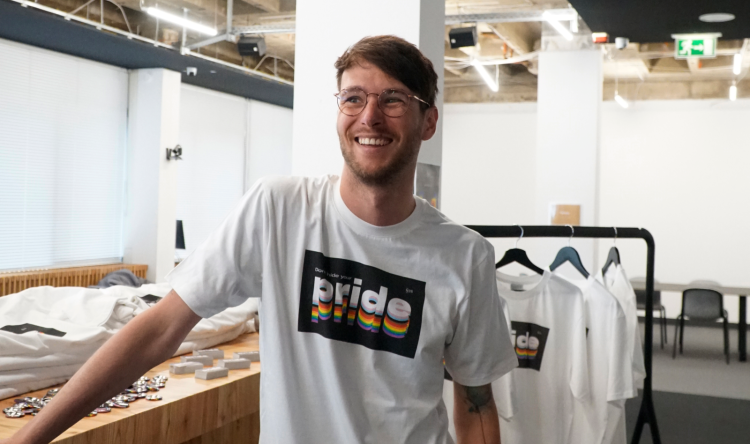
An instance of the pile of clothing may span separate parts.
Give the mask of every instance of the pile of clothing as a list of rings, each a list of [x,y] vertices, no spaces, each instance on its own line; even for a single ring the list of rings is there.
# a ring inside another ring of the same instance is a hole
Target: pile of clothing
[[[135,288],[123,284],[101,289],[72,287],[35,287],[0,298],[0,399],[59,384],[68,380],[98,348],[134,318],[148,309],[171,290],[169,284],[148,284]],[[176,352],[175,356],[206,348],[229,341],[244,333],[255,331],[254,317],[258,310],[258,299],[251,298],[242,304],[199,322],[187,336]]]

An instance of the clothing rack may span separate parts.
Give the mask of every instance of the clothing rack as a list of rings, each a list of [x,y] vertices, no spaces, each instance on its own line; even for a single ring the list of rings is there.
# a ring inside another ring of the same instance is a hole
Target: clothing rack
[[[648,423],[654,444],[661,444],[652,397],[652,380],[653,318],[654,267],[655,259],[655,243],[650,231],[640,228],[602,227],[581,227],[575,226],[573,238],[643,239],[647,245],[646,304],[645,329],[644,362],[646,373],[644,384],[642,401],[631,444],[639,444],[644,425]],[[467,228],[474,230],[486,238],[535,238],[548,237],[571,238],[571,228],[567,226],[469,226]]]

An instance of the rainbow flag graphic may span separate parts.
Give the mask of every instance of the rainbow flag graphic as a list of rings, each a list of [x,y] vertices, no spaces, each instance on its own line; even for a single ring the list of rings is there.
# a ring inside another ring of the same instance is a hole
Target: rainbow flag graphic
[[[531,350],[527,348],[522,348],[516,347],[515,349],[517,355],[519,359],[533,359],[536,357],[538,350]]]
[[[353,310],[349,310],[347,314],[347,322],[349,326],[353,325],[357,314],[357,310],[355,309],[351,309]]]
[[[384,322],[384,330],[385,334],[395,338],[404,338],[408,330],[409,324],[409,319],[405,322],[400,322],[393,320],[390,316],[386,316]]]
[[[319,307],[314,305],[312,309],[312,317],[311,321],[314,323],[317,323],[318,321],[319,313],[318,308]]]
[[[321,320],[326,320],[330,319],[333,309],[333,302],[323,303],[325,302],[320,301],[319,304],[319,316]]]
[[[334,322],[339,323],[341,322],[342,314],[342,307],[337,305],[337,306],[334,307]]]
[[[364,308],[360,308],[358,318],[358,322],[359,326],[365,330],[370,331],[372,330],[373,323],[376,317],[374,313],[370,314],[365,311]]]

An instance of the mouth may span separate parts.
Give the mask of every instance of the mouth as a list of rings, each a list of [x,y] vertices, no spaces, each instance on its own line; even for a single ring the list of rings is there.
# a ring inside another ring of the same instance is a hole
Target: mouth
[[[359,145],[366,146],[384,146],[390,144],[393,140],[389,138],[385,137],[355,137],[354,139]]]

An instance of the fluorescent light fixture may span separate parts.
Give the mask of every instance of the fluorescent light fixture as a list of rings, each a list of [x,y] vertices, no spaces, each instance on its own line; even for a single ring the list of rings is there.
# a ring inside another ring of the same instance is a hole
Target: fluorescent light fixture
[[[730,101],[736,101],[737,97],[737,88],[735,84],[733,84],[730,88],[729,93],[729,97]]]
[[[742,54],[735,54],[734,56],[733,71],[734,75],[740,75],[742,66]]]
[[[573,41],[573,34],[566,27],[561,24],[561,22],[546,13],[542,15],[546,21],[561,35],[568,41]]]
[[[155,7],[146,7],[146,12],[150,15],[185,28],[210,36],[215,36],[219,33],[216,29],[197,23],[187,19],[164,11]]]
[[[478,60],[474,59],[471,63],[474,67],[479,73],[482,78],[493,92],[498,92],[499,88],[498,82],[495,81],[490,75],[485,68]]]
[[[621,106],[626,109],[629,108],[629,103],[621,96],[616,91],[614,98],[615,101]]]

